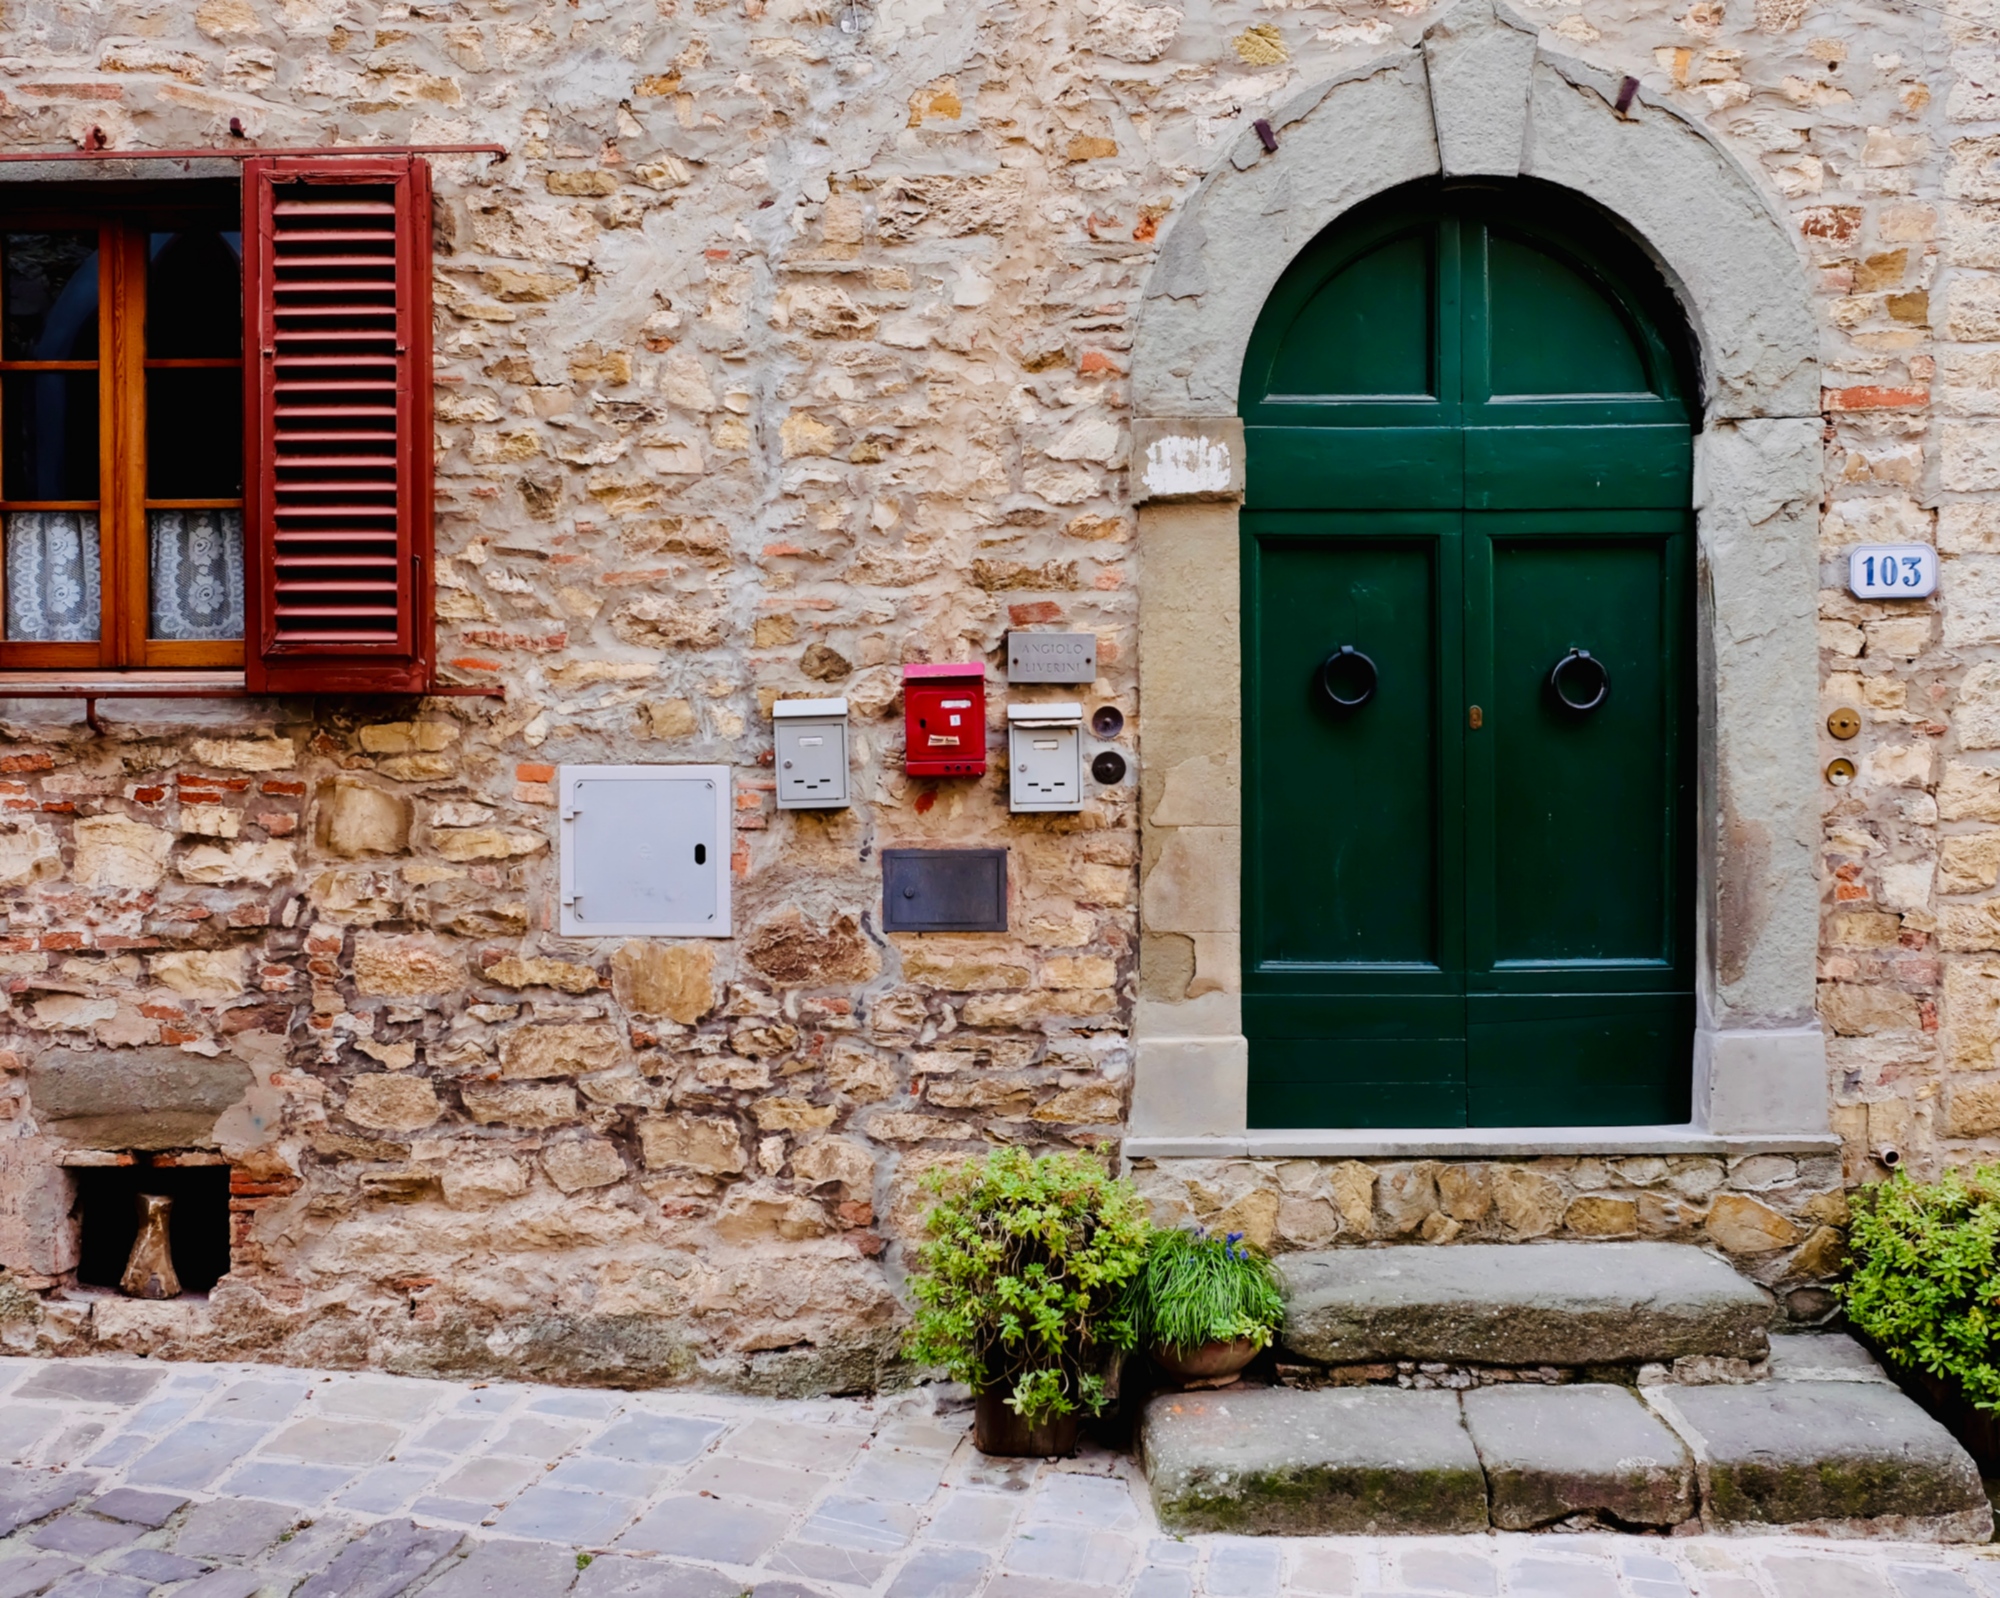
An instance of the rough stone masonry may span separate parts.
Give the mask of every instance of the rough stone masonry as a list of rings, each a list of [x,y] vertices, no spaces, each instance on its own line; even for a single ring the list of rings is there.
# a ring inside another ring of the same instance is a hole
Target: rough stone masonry
[[[1100,788],[1076,817],[1009,817],[999,781],[909,781],[900,768],[900,664],[997,656],[1007,628],[1059,624],[1099,635],[1097,703],[1117,703],[1138,733],[1126,378],[1130,326],[1163,225],[1248,122],[1426,26],[1421,0],[851,0],[200,0],[0,0],[0,142],[10,149],[181,148],[246,136],[264,146],[497,141],[508,153],[435,160],[439,654],[450,681],[504,686],[506,701],[287,699],[105,709],[103,737],[58,703],[8,700],[0,756],[1,1003],[0,1320],[15,1351],[101,1350],[635,1384],[698,1380],[772,1391],[857,1390],[892,1373],[921,1172],[998,1142],[1116,1147],[1127,1093],[1139,868],[1134,787]],[[1995,0],[1523,0],[1523,14],[1570,50],[1673,100],[1760,175],[1818,277],[1826,374],[1823,638],[1826,703],[1862,706],[1858,780],[1827,800],[1822,1006],[1846,1156],[1183,1164],[1140,1171],[1163,1216],[1227,1223],[1278,1249],[1371,1239],[1686,1238],[1723,1250],[1813,1319],[1842,1252],[1847,1190],[1888,1146],[1922,1169],[2000,1146],[2000,40]],[[570,941],[555,935],[554,768],[563,761],[713,761],[736,768],[734,939]],[[207,1299],[148,1304],[77,1290],[73,1171],[125,1161],[228,1166],[232,1269]],[[882,847],[947,843],[1011,848],[1012,933],[885,938],[876,908]],[[854,707],[854,807],[822,815],[774,809],[768,711],[775,696],[842,694]],[[1856,540],[1936,541],[1945,571],[1939,600],[1862,606],[1837,587],[1836,556]]]

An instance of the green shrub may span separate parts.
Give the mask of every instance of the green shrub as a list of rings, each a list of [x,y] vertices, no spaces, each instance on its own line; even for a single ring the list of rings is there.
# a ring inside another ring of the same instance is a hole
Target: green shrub
[[[2000,1167],[1988,1166],[1965,1172],[1948,1169],[1936,1183],[1917,1183],[1902,1172],[1856,1196],[1850,1239],[1851,1278],[1836,1288],[1851,1323],[1895,1362],[1952,1382],[1977,1408],[2000,1413],[2000,1211]]]
[[[1184,1353],[1207,1343],[1251,1339],[1259,1350],[1268,1344],[1285,1315],[1284,1299],[1270,1260],[1244,1242],[1240,1231],[1219,1237],[1199,1229],[1155,1231],[1134,1291],[1136,1329],[1142,1341]]]
[[[919,1248],[912,1286],[918,1307],[907,1352],[919,1362],[941,1366],[976,1392],[1005,1391],[1009,1406],[1033,1425],[1080,1409],[1098,1414],[1107,1402],[1106,1374],[1117,1355],[1135,1344],[1126,1287],[1143,1262],[1150,1225],[1138,1193],[1088,1155],[1060,1154],[1037,1158],[1009,1147],[968,1166],[929,1173],[925,1184],[941,1200],[926,1216],[927,1241]]]

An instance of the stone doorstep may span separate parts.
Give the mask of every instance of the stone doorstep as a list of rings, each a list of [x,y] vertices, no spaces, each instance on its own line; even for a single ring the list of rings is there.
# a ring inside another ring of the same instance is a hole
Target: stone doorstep
[[[1489,1387],[1463,1393],[1392,1388],[1283,1389],[1159,1395],[1147,1405],[1139,1453],[1162,1526],[1170,1532],[1335,1535],[1527,1530],[1583,1514],[1612,1525],[1658,1528],[1684,1524],[1699,1511],[1705,1529],[1728,1533],[1797,1532],[1941,1541],[1988,1541],[1994,1522],[1975,1465],[1949,1434],[1869,1365],[1865,1353],[1845,1337],[1785,1337],[1773,1351],[1774,1379],[1745,1385],[1648,1387],[1640,1396],[1613,1384]]]
[[[1768,1294],[1715,1257],[1692,1245],[1648,1242],[1556,1243],[1330,1250],[1279,1256],[1289,1307],[1281,1343],[1294,1354],[1328,1366],[1405,1359],[1524,1367],[1662,1364],[1688,1355],[1762,1360],[1773,1310]]]
[[[1163,1529],[1173,1533],[1207,1532],[1299,1535],[1472,1532],[1488,1529],[1486,1484],[1455,1393],[1356,1388],[1299,1392],[1283,1389],[1159,1395],[1148,1403],[1141,1426],[1140,1456]]]
[[[1676,1433],[1628,1389],[1607,1383],[1558,1387],[1517,1386],[1475,1389],[1462,1395],[1464,1421],[1486,1474],[1492,1525],[1504,1530],[1528,1530],[1583,1513],[1631,1526],[1668,1527],[1690,1519],[1696,1506],[1693,1461]]]
[[[1649,1388],[1645,1397],[1692,1446],[1705,1524],[1713,1531],[1753,1534],[1777,1530],[1934,1541],[1990,1541],[1995,1522],[1977,1467],[1952,1435],[1891,1383],[1851,1379],[1782,1379],[1748,1386]]]
[[[1847,1334],[1816,1332],[1771,1335],[1768,1368],[1770,1378],[1785,1381],[1848,1381],[1894,1386],[1892,1380],[1865,1347]]]

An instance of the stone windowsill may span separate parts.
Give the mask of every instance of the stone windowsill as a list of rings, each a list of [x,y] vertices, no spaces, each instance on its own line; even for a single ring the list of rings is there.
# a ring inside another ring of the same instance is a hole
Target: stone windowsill
[[[1760,1153],[1832,1153],[1841,1150],[1840,1138],[1829,1132],[1717,1134],[1695,1126],[1644,1126],[1640,1127],[1275,1130],[1203,1137],[1139,1136],[1125,1138],[1121,1148],[1127,1159],[1170,1158],[1467,1158],[1557,1156],[1710,1155],[1739,1156]]]

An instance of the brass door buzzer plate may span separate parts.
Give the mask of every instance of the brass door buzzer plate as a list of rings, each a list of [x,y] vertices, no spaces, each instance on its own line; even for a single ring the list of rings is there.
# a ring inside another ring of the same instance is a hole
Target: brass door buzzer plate
[[[1842,741],[1854,738],[1861,729],[1861,719],[1858,711],[1849,707],[1840,707],[1831,712],[1827,719],[1827,729],[1833,737]]]
[[[1845,786],[1855,778],[1858,770],[1852,761],[1843,757],[1834,759],[1825,768],[1824,774],[1826,782],[1835,786]]]

